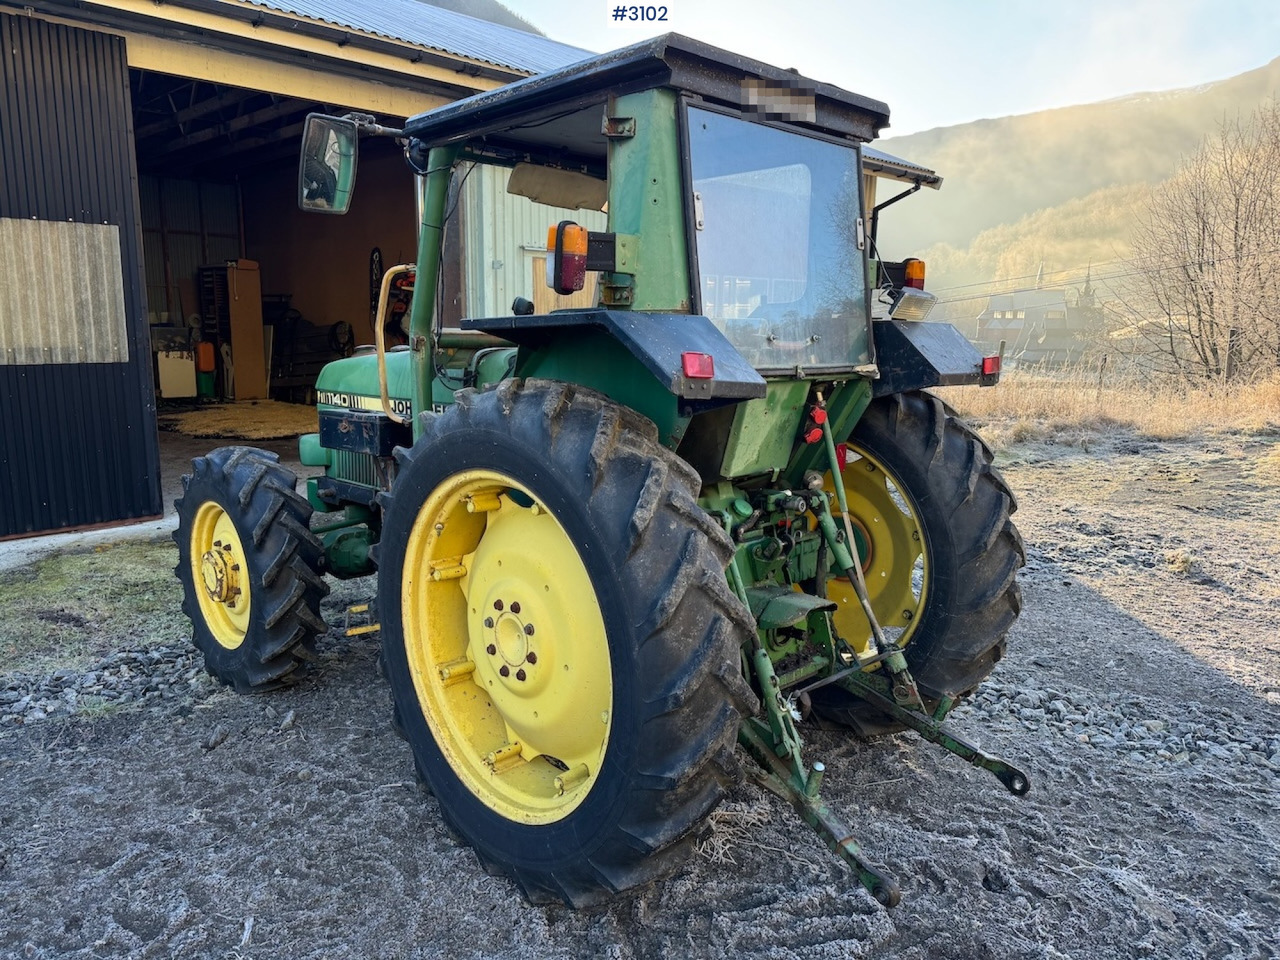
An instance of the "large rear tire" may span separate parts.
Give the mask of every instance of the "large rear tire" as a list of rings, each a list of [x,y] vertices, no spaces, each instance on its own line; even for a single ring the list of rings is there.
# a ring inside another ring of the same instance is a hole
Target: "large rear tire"
[[[184,495],[175,502],[179,523],[174,535],[180,557],[175,571],[184,589],[183,610],[192,622],[194,643],[204,654],[207,669],[213,676],[243,694],[271,689],[298,680],[306,663],[314,658],[315,637],[326,629],[318,607],[329,588],[319,571],[323,556],[321,544],[308,527],[313,507],[296,490],[297,476],[278,462],[278,454],[253,447],[221,447],[193,461],[193,473],[182,478]]]
[[[511,876],[528,899],[586,905],[660,877],[679,866],[695,831],[738,774],[734,752],[738,720],[758,706],[741,673],[739,650],[754,628],[749,614],[728,588],[724,571],[732,550],[725,533],[696,505],[697,474],[659,442],[651,422],[593,392],[557,382],[505,381],[491,392],[462,391],[448,411],[421,417],[422,432],[412,449],[397,451],[400,471],[385,503],[378,559],[383,658],[399,725],[450,829],[473,847],[485,868]]]
[[[878,620],[905,643],[905,656],[925,700],[934,704],[943,696],[957,700],[969,694],[987,677],[1006,651],[1007,633],[1022,608],[1016,573],[1026,560],[1022,541],[1010,517],[1017,510],[1014,496],[994,466],[992,452],[950,407],[929,393],[907,392],[874,400],[848,440],[849,462],[843,473],[872,604]],[[902,728],[874,707],[839,687],[829,686],[813,691],[813,706],[820,716],[850,726],[865,737]],[[832,579],[827,591],[842,606],[836,616],[837,629],[857,647],[865,642],[870,630],[846,581]]]

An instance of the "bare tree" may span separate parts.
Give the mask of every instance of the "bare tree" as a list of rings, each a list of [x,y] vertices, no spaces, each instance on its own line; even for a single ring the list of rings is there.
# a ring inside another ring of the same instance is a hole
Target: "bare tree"
[[[1212,378],[1222,380],[1280,368],[1280,103],[1272,102],[1244,121],[1227,122],[1188,159],[1171,179],[1154,188],[1132,237],[1138,254],[1130,282],[1120,291],[1129,335],[1153,369],[1193,379]]]

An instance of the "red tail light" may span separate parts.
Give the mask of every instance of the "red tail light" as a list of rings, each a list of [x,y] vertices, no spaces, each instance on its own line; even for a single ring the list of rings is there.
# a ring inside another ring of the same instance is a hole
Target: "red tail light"
[[[993,356],[983,357],[982,362],[981,371],[983,376],[991,376],[998,375],[1001,371],[1001,358],[998,354]]]
[[[682,357],[683,374],[688,378],[707,379],[714,379],[714,358],[709,354],[694,352],[683,352]]]

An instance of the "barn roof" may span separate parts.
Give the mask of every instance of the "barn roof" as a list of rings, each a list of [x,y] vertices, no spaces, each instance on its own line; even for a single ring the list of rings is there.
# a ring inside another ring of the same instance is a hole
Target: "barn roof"
[[[468,58],[530,74],[546,72],[591,56],[591,52],[535,34],[440,8],[414,0],[250,0],[250,5],[354,30],[387,39]]]

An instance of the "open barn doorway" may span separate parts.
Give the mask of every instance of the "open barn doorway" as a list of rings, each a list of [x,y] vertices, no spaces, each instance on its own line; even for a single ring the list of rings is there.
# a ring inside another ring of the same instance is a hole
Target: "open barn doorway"
[[[163,406],[176,402],[270,399],[310,403],[312,382],[322,365],[371,340],[371,258],[394,264],[413,257],[416,241],[412,177],[394,140],[370,140],[362,144],[357,202],[343,218],[302,214],[296,203],[297,158],[305,116],[312,112],[344,114],[349,106],[131,68],[130,72],[149,321],[159,397]],[[378,118],[394,126],[405,118]]]

